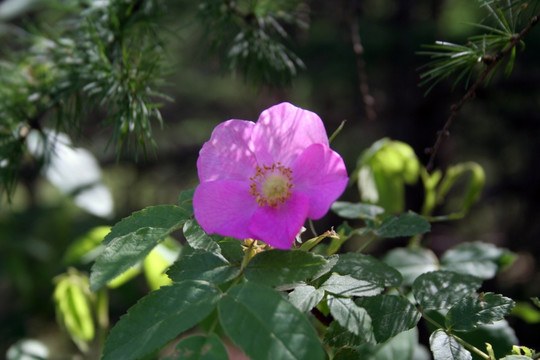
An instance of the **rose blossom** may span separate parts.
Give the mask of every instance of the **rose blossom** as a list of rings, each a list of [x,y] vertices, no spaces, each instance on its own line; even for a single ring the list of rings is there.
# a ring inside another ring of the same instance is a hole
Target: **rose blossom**
[[[306,218],[319,219],[325,215],[334,201],[342,194],[348,181],[347,171],[341,156],[330,148],[324,125],[317,114],[297,107],[289,103],[281,103],[262,112],[257,122],[232,119],[218,125],[214,130],[209,141],[203,145],[197,163],[200,184],[195,191],[193,201],[195,218],[206,232],[243,239],[258,239],[276,248],[290,249]]]

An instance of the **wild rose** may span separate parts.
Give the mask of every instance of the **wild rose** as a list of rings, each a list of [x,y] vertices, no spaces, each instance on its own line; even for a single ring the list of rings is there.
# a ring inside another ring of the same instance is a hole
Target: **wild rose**
[[[296,107],[289,103],[281,103],[262,112],[257,122],[232,119],[218,125],[214,130],[209,141],[202,146],[197,163],[200,184],[194,193],[193,202],[195,218],[206,232],[243,239],[258,239],[276,248],[289,249],[307,218],[318,220],[327,213],[331,205],[343,192],[348,181],[347,171],[341,156],[330,148],[324,125],[316,113]]]

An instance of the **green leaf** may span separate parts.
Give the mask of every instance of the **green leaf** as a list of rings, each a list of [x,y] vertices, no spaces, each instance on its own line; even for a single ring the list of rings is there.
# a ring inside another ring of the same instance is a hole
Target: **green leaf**
[[[492,244],[479,242],[473,242],[471,243],[463,243],[445,252],[441,258],[441,267],[442,269],[475,276],[484,279],[488,279],[493,278],[499,269],[499,265],[504,257],[508,256],[512,253],[504,249],[498,248]]]
[[[102,242],[107,246],[92,267],[90,279],[90,290],[95,291],[125,271],[142,261],[158,243],[165,239],[170,233],[179,228],[189,219],[189,215],[181,208],[170,205],[163,205],[151,207],[135,213],[116,224]]]
[[[379,206],[370,204],[362,203],[353,203],[342,201],[337,201],[332,204],[331,209],[333,211],[338,215],[343,218],[350,219],[369,219],[374,220],[378,217],[376,216],[384,213],[384,208]]]
[[[511,311],[515,304],[513,300],[497,294],[489,293],[474,296],[464,297],[452,307],[446,315],[445,324],[447,328],[454,330],[471,330],[482,324],[488,324],[502,319]]]
[[[242,242],[234,238],[229,238],[227,237],[217,242],[221,249],[221,254],[231,263],[236,263],[241,264],[244,257],[244,252],[242,246]]]
[[[324,343],[330,346],[335,348],[339,348],[347,346],[357,346],[365,343],[364,337],[352,333],[345,328],[340,325],[337,321],[333,321],[327,329],[326,333],[324,335]]]
[[[349,275],[356,279],[366,281],[384,286],[398,286],[401,284],[402,278],[401,274],[395,269],[369,255],[367,255],[356,253],[347,253],[339,256],[339,259],[336,265],[334,266],[333,271],[343,275]]]
[[[419,304],[425,309],[447,309],[459,301],[464,297],[472,295],[482,284],[481,279],[468,275],[464,275],[446,271],[436,271],[420,275],[414,282],[412,289],[415,297]]]
[[[192,201],[195,190],[196,189],[191,189],[187,190],[181,191],[178,202],[179,207],[185,210],[188,214],[193,215],[193,206]]]
[[[515,332],[510,326],[506,320],[501,320],[492,324],[480,325],[473,330],[459,333],[460,338],[474,346],[481,349],[485,348],[485,344],[488,343],[492,345],[492,348],[497,359],[509,353],[513,344],[517,344],[519,341],[516,336]]]
[[[531,357],[522,355],[510,355],[508,356],[504,356],[506,357],[499,359],[502,360],[534,360]]]
[[[297,250],[289,250],[285,251],[276,249],[266,251],[262,252],[253,257],[246,268],[244,273],[247,280],[270,286],[291,284],[309,279],[318,273],[328,262],[323,256]]]
[[[206,282],[194,281],[183,281],[169,286],[163,287],[149,294],[132,307],[128,311],[113,328],[106,340],[103,352],[103,360],[130,359],[136,359],[144,357],[160,348],[181,333],[193,327],[208,315],[215,307],[222,294],[218,290]]]
[[[168,270],[167,274],[173,281],[178,282],[186,280],[204,280],[217,285],[233,279],[240,271],[240,266],[233,266],[222,257],[213,253],[205,252],[201,250],[195,250],[188,246],[185,246],[179,259]]]
[[[395,248],[397,249],[390,250],[383,259],[384,262],[398,270],[403,277],[403,285],[411,285],[417,277],[424,273],[434,271],[439,269],[438,260],[435,254],[431,250],[422,248]]]
[[[426,233],[432,228],[429,222],[419,215],[411,212],[408,212],[398,217],[392,216],[385,218],[381,225],[373,233],[382,238],[409,237],[408,236]]]
[[[362,336],[366,342],[374,343],[375,341],[373,333],[373,329],[372,320],[366,310],[356,305],[351,298],[347,298],[335,297],[330,295],[327,299],[327,304],[331,314],[335,320],[344,328],[355,335]]]
[[[378,294],[384,290],[383,284],[379,283],[374,283],[362,280],[359,280],[348,275],[344,275],[332,274],[321,286],[320,288],[330,293],[341,296],[372,296]]]
[[[222,297],[218,307],[220,322],[227,335],[253,360],[274,360],[301,359],[310,360],[325,359],[326,355],[322,347],[315,330],[303,314],[273,289],[250,282],[234,286]]]
[[[149,228],[163,229],[164,232],[170,229],[178,229],[189,219],[189,215],[182,209],[173,205],[159,205],[145,208],[145,209],[135,212],[130,216],[123,219],[114,225],[109,233],[102,242],[105,246],[119,238],[133,233],[140,229]]]
[[[184,235],[189,245],[194,249],[199,249],[208,252],[216,254],[221,254],[221,249],[215,240],[203,230],[194,218],[185,222],[183,230]]]
[[[384,343],[377,345],[372,360],[430,360],[431,358],[428,350],[424,346],[419,344],[418,339],[418,332],[416,328],[415,328],[402,332],[398,334]]]
[[[175,348],[174,353],[171,357],[164,358],[163,360],[229,360],[227,350],[220,339],[216,334],[212,333],[207,336],[201,335],[195,335],[184,338],[179,342]]]
[[[360,354],[354,349],[346,347],[342,347],[344,348],[341,348],[337,351],[332,359],[335,360],[356,360],[360,358],[367,358],[366,356],[362,357],[360,357]]]
[[[442,330],[438,328],[430,337],[430,347],[434,357],[434,360],[472,360],[472,356],[470,352],[463,347],[454,337],[449,335]]]
[[[324,295],[324,290],[320,289],[317,289],[311,285],[301,284],[288,294],[288,298],[291,303],[302,312],[307,312],[316,306],[323,299]]]
[[[402,332],[410,329],[416,326],[421,316],[413,304],[399,296],[387,295],[378,295],[371,297],[364,297],[356,300],[356,304],[362,308],[366,309],[372,320],[373,324],[373,329],[375,338],[379,344]]]
[[[326,257],[327,263],[320,268],[318,272],[314,275],[312,276],[311,280],[315,280],[320,278],[327,274],[332,270],[339,260],[339,256],[335,254]]]

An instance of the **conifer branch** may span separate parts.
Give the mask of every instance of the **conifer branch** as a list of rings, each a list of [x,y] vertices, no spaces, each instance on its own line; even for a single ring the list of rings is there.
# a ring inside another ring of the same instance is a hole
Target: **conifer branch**
[[[437,138],[432,148],[425,149],[431,155],[425,169],[429,172],[433,169],[435,159],[438,152],[444,139],[450,135],[449,130],[454,120],[465,103],[474,97],[478,88],[496,67],[504,57],[505,57],[516,47],[529,32],[540,20],[540,13],[531,18],[528,25],[518,34],[517,34],[505,48],[490,58],[490,60],[487,66],[482,72],[476,81],[459,101],[450,106],[451,112],[446,122],[441,130],[437,134]]]

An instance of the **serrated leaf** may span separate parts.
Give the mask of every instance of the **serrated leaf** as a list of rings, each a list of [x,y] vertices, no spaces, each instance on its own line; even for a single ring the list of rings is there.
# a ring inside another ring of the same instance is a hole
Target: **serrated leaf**
[[[342,201],[337,201],[332,204],[331,209],[333,211],[338,215],[343,218],[350,219],[369,219],[373,220],[377,218],[377,215],[384,213],[384,208],[379,206],[370,204],[362,203],[353,203]]]
[[[221,294],[218,290],[206,282],[194,281],[183,281],[169,286],[163,287],[149,294],[132,307],[128,311],[112,329],[105,342],[102,360],[110,360],[124,359],[125,360],[141,358],[157,350],[181,333],[193,327],[208,315],[216,306]]]
[[[327,299],[327,304],[331,314],[335,320],[343,327],[353,334],[360,336],[367,342],[374,343],[372,320],[366,310],[356,305],[352,299],[330,296]]]
[[[320,278],[330,272],[337,263],[339,259],[338,255],[334,254],[326,257],[327,263],[319,269],[317,273],[316,274],[312,276],[311,280],[315,280]]]
[[[379,344],[402,332],[410,329],[416,326],[421,317],[415,306],[408,301],[398,296],[388,295],[378,295],[371,297],[364,297],[356,300],[356,304],[362,308],[366,309],[372,320],[373,324],[373,329],[375,338]]]
[[[244,256],[244,252],[242,246],[242,242],[237,239],[227,237],[217,242],[221,249],[221,254],[231,263],[236,263],[240,264],[242,261]]]
[[[401,284],[402,278],[401,274],[395,269],[389,266],[383,262],[371,256],[357,253],[347,253],[339,256],[339,260],[332,270],[342,275],[349,275],[356,279],[366,281],[384,286],[398,286]]]
[[[513,300],[497,294],[487,293],[476,296],[465,297],[455,304],[446,315],[445,324],[447,328],[455,330],[471,330],[481,324],[489,324],[503,319],[511,311],[515,304]]]
[[[203,280],[217,285],[225,282],[237,276],[240,271],[240,266],[233,266],[222,257],[218,255],[200,250],[195,250],[189,247],[185,246],[179,259],[168,270],[167,274],[173,281],[178,282],[186,280]]]
[[[305,316],[275,290],[252,282],[248,282],[233,287],[225,294],[219,303],[218,308],[220,322],[227,335],[253,360],[272,360],[276,359],[285,360],[291,359],[298,360],[323,360],[326,355],[315,331]]]
[[[418,276],[424,273],[438,270],[439,267],[437,258],[431,250],[422,248],[395,248],[397,249],[390,250],[383,259],[384,262],[396,269],[400,272],[403,278],[403,285],[411,285]]]
[[[288,294],[288,298],[291,303],[298,309],[302,312],[307,312],[316,306],[323,299],[324,295],[324,290],[320,289],[317,289],[311,285],[301,284]]]
[[[382,238],[387,238],[406,237],[425,233],[430,231],[431,227],[430,223],[420,215],[410,212],[397,217],[393,216],[386,217],[381,225],[373,233]]]
[[[337,321],[333,321],[328,328],[324,336],[324,343],[331,347],[338,348],[349,346],[358,346],[365,343],[364,337],[353,334],[345,328],[340,325]]]
[[[470,352],[463,347],[454,337],[449,335],[442,330],[438,328],[430,337],[430,347],[434,357],[434,360],[472,360],[472,356]]]
[[[133,233],[142,228],[154,228],[167,230],[172,228],[177,229],[181,227],[189,218],[189,215],[182,209],[173,205],[159,205],[145,208],[145,209],[135,212],[130,216],[123,219],[112,227],[110,232],[103,241],[103,245],[107,245],[117,238]]]
[[[156,245],[167,237],[170,233],[179,228],[189,219],[188,214],[180,208],[170,205],[163,205],[151,207],[135,213],[116,224],[105,238],[103,242],[106,246],[102,253],[96,260],[91,270],[90,283],[90,290],[95,291],[144,259]]]
[[[318,273],[328,262],[323,256],[297,250],[286,250],[286,251],[275,249],[262,252],[253,257],[244,271],[245,278],[250,281],[270,286],[291,284],[309,279]]]
[[[221,254],[221,249],[215,240],[203,230],[194,218],[185,222],[183,230],[184,235],[188,243],[193,249],[197,249],[216,254]]]
[[[499,268],[499,260],[509,252],[503,249],[497,247],[492,244],[477,242],[461,244],[445,252],[441,258],[441,267],[442,269],[475,276],[484,279],[489,279],[494,277]]]
[[[378,294],[384,290],[383,284],[359,280],[348,275],[344,275],[332,274],[321,286],[320,288],[330,293],[341,296],[373,296]]]
[[[212,333],[207,336],[201,335],[195,335],[187,337],[178,342],[173,355],[163,359],[164,360],[229,360],[227,350],[220,339],[216,334]]]
[[[475,292],[480,287],[482,283],[481,279],[468,275],[458,274],[453,272],[443,271],[435,271],[428,273],[422,274],[414,281],[412,289],[415,297],[419,304],[425,309],[447,309],[459,301],[464,297],[469,296]]]

